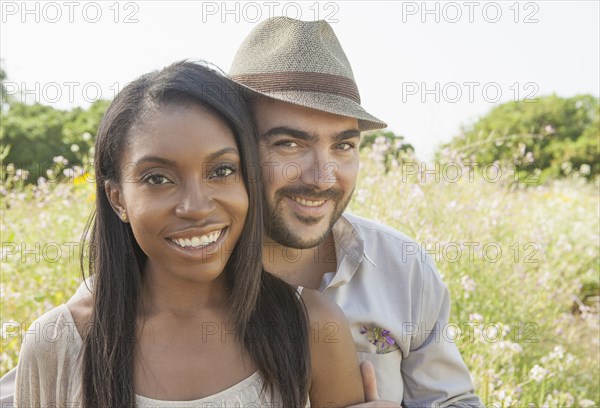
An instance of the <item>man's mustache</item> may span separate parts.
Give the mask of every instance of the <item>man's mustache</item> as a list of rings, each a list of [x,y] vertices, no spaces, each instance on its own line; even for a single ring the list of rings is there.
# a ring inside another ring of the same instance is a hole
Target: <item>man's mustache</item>
[[[277,195],[281,197],[284,196],[297,196],[313,201],[333,199],[337,199],[341,198],[342,194],[339,190],[335,188],[331,188],[326,190],[317,190],[304,186],[299,186],[295,187],[286,187],[278,190]]]

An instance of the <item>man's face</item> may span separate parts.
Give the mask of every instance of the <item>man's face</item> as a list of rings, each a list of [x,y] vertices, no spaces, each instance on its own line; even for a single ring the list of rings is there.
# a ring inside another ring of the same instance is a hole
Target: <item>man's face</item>
[[[349,202],[355,186],[359,162],[358,150],[360,135],[356,119],[323,112],[283,102],[268,100],[258,100],[254,106],[260,141],[260,151],[263,167],[265,190],[267,199],[266,232],[271,239],[284,246],[302,249],[314,247],[325,239]]]

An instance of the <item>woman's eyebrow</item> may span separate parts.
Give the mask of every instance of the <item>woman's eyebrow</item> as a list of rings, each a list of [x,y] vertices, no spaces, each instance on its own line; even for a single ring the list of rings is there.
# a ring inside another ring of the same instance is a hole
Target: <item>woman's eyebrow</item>
[[[158,163],[173,167],[177,167],[176,161],[168,159],[163,157],[152,155],[146,155],[136,161],[135,165],[139,166],[139,165],[150,162],[151,163]],[[214,160],[219,157],[226,154],[234,154],[239,156],[239,153],[237,149],[233,147],[225,147],[207,155],[205,158],[206,161],[210,161]]]
[[[139,166],[140,165],[147,162],[159,163],[167,165],[167,166],[176,167],[176,165],[175,161],[167,159],[162,157],[149,155],[146,155],[141,158],[134,163]]]
[[[221,156],[227,154],[234,154],[239,156],[239,153],[237,149],[233,147],[226,147],[221,149],[206,156],[205,160],[209,162],[216,159]]]

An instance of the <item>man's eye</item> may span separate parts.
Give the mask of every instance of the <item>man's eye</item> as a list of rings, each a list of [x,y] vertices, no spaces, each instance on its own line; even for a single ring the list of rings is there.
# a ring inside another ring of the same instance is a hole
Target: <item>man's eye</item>
[[[296,142],[288,140],[283,140],[275,143],[275,146],[286,148],[294,148],[300,146]]]
[[[339,143],[336,145],[336,149],[341,150],[350,150],[355,148],[355,144],[347,142],[342,142],[344,143]]]
[[[170,182],[171,181],[164,176],[159,174],[150,174],[146,176],[143,179],[144,182],[153,185],[159,185],[166,184]]]

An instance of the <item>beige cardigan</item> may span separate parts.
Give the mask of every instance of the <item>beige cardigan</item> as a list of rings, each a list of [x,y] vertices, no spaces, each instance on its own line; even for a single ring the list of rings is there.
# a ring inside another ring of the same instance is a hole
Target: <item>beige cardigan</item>
[[[77,408],[81,407],[81,365],[79,360],[83,343],[68,307],[63,304],[46,313],[34,322],[26,333],[20,354],[17,368],[15,398],[16,406],[25,408],[40,407],[62,407]],[[160,401],[136,395],[137,406],[141,408],[160,407],[182,408],[201,407],[262,407],[281,406],[281,399],[261,396],[262,379],[258,372],[229,388],[211,396],[192,401]]]

